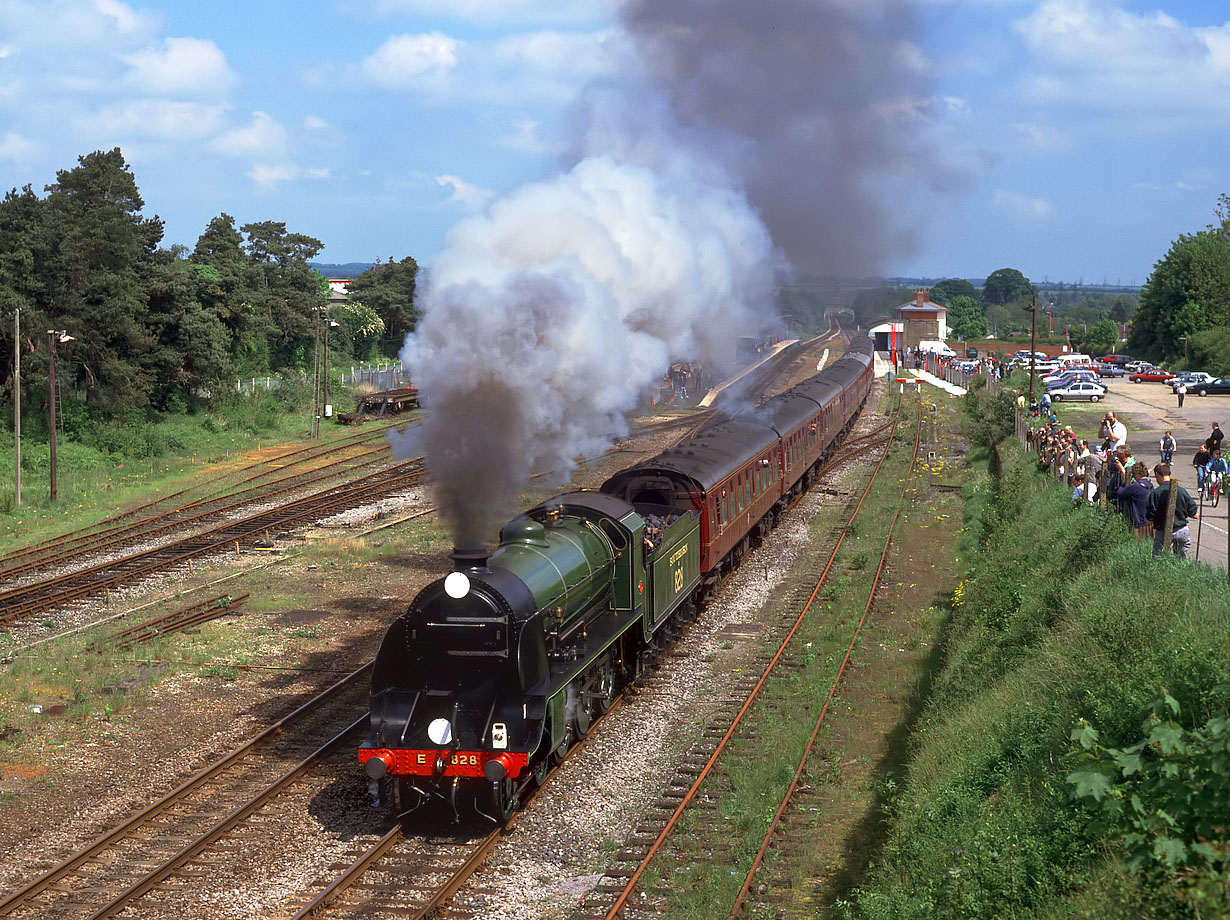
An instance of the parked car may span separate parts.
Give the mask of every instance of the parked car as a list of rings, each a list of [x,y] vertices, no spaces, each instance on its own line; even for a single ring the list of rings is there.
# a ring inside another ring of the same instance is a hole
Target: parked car
[[[1099,377],[1107,377],[1109,378],[1122,377],[1126,374],[1124,367],[1118,364],[1104,362],[1097,365],[1097,373]]]
[[[1230,377],[1216,378],[1208,382],[1189,386],[1189,394],[1193,392],[1200,396],[1230,394]]]
[[[1202,372],[1183,371],[1179,373],[1170,381],[1172,389],[1177,393],[1180,383],[1185,383],[1189,391],[1193,390],[1196,385],[1211,382],[1214,378],[1209,374]]]
[[[1078,381],[1063,387],[1048,390],[1048,394],[1054,402],[1069,400],[1088,400],[1095,403],[1106,395],[1107,388],[1103,384],[1087,381]]]
[[[1136,360],[1130,356],[1118,354],[1110,354],[1101,357],[1100,362],[1115,365],[1120,367],[1124,367]]]
[[[1138,383],[1149,381],[1150,382],[1165,382],[1170,380],[1176,375],[1158,368],[1148,368],[1137,372],[1130,375],[1129,379],[1133,382]]]
[[[1125,364],[1124,366],[1128,374],[1135,373],[1148,368],[1154,367],[1154,365],[1150,362],[1142,360],[1134,360]]]
[[[1043,380],[1044,385],[1049,386],[1082,380],[1098,382],[1098,378],[1095,373],[1083,371],[1070,371],[1064,370],[1055,372],[1044,377]]]

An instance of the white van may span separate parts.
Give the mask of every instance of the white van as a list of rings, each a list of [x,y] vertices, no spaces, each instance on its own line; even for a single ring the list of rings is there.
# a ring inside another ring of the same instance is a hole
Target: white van
[[[1060,368],[1075,364],[1087,364],[1091,365],[1094,363],[1091,357],[1085,354],[1072,353],[1060,355],[1056,358],[1057,363]]]
[[[955,352],[943,342],[936,340],[923,340],[919,342],[918,351],[925,353],[936,353],[948,357],[955,357]]]

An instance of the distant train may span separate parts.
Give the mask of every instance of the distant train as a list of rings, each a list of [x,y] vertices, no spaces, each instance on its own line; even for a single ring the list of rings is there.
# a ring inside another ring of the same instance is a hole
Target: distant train
[[[570,492],[553,497],[504,525],[494,552],[454,552],[454,571],[424,588],[387,631],[376,659],[372,683],[370,733],[357,752],[370,778],[380,781],[399,815],[437,797],[451,802],[454,814],[470,806],[495,821],[506,820],[522,798],[611,705],[621,686],[645,673],[739,558],[762,539],[795,497],[807,487],[840,436],[852,425],[872,383],[871,339],[860,339],[844,356],[822,372],[756,408],[733,416],[655,457],[615,474],[597,491]]]

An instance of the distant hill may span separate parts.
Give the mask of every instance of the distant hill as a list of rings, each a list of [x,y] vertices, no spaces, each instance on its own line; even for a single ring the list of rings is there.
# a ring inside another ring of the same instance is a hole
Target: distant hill
[[[374,265],[375,263],[352,262],[339,264],[312,262],[308,264],[327,278],[354,278]]]

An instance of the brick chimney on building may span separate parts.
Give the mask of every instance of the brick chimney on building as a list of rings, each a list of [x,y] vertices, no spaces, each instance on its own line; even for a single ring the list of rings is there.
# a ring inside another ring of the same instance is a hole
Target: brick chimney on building
[[[916,306],[919,308],[923,308],[925,304],[927,292],[926,289],[916,289],[915,293],[916,295]]]

